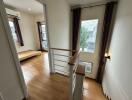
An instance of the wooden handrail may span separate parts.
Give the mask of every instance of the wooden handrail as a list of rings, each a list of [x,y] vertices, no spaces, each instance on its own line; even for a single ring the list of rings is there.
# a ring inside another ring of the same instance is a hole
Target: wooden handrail
[[[70,65],[75,65],[76,63],[76,61],[80,53],[80,50],[76,52],[73,57],[72,56],[68,63]]]
[[[85,66],[83,65],[78,65],[77,69],[76,69],[75,73],[80,75],[85,76]]]
[[[76,50],[65,49],[57,48],[51,48],[49,49],[58,50],[65,51],[76,52]]]

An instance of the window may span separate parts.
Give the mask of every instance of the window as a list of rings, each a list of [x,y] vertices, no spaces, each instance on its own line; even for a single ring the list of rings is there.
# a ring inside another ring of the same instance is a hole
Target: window
[[[14,42],[17,43],[18,41],[17,35],[15,29],[15,27],[13,21],[10,21],[9,19],[9,25],[11,29],[12,34]]]
[[[94,53],[95,49],[96,42],[96,38],[98,23],[98,19],[94,19],[92,20],[85,20],[81,22],[80,38],[80,49],[83,53],[84,52]]]
[[[22,39],[21,30],[20,29],[18,20],[20,20],[18,18],[12,15],[8,15],[9,26],[10,26],[13,38],[14,41],[17,46],[19,43],[20,46],[24,46],[23,37]]]
[[[40,49],[41,51],[49,49],[48,48],[48,44],[47,46],[48,41],[47,43],[47,37],[46,26],[45,22],[37,22],[39,35],[40,43]]]
[[[41,27],[42,29],[42,31],[43,35],[42,33],[43,40],[46,40],[46,25],[42,24]]]
[[[47,49],[48,48],[47,43],[46,28],[46,25],[44,24],[41,25],[42,31],[42,42],[43,46],[42,44],[43,48]]]

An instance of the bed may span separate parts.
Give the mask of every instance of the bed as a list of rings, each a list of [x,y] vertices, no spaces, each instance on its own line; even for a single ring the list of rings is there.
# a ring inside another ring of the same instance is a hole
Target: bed
[[[32,57],[41,55],[41,51],[28,50],[27,51],[19,52],[18,55],[19,60],[22,61],[28,59]]]

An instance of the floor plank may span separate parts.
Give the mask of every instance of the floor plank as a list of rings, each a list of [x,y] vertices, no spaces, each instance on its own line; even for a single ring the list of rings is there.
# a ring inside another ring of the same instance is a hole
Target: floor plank
[[[22,62],[21,61],[21,65],[25,81],[27,85],[29,98],[27,99],[32,100],[68,100],[68,88],[69,90],[68,83],[68,79],[67,77],[56,74],[51,74],[49,73],[48,54],[46,53],[44,53],[40,56],[34,57],[30,59],[26,60]],[[84,82],[84,100],[106,100],[106,99],[103,94],[99,84],[98,84],[93,80],[87,78]]]
[[[100,85],[101,84],[98,84],[95,80],[87,78],[84,80],[84,98],[83,96],[84,100],[107,100],[103,93],[102,89]]]

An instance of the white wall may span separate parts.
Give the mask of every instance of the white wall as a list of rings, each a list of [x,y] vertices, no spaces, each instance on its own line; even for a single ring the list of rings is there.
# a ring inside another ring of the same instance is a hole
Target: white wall
[[[51,47],[62,48],[64,48],[69,49],[70,47],[70,8],[67,2],[65,1],[67,0],[46,0],[47,4],[47,9],[48,23],[49,33],[50,43]]]
[[[17,51],[19,52],[27,50],[36,50],[37,46],[36,48],[35,33],[36,35],[35,30],[35,28],[34,23],[35,25],[34,20],[34,15],[23,12],[20,12],[21,18],[20,19],[22,20],[19,20],[19,23],[22,35],[24,43],[24,46],[15,46],[17,47]]]
[[[36,24],[35,22],[36,18],[35,19],[36,15],[30,14],[26,12],[19,11],[15,11],[10,9],[6,9],[6,11],[8,14],[17,15],[20,17],[19,24],[21,30],[22,38],[23,36],[24,46],[18,46],[20,45],[16,44],[17,53],[18,52],[29,50],[37,50],[38,48],[37,49],[37,44],[38,40],[36,40],[36,34],[38,34],[38,30],[36,33],[36,27],[37,29]],[[38,20],[40,19],[42,15],[41,14],[39,18],[38,16]]]
[[[132,5],[132,1],[130,0],[120,0],[117,12],[117,14],[114,28],[112,40],[110,49],[111,59],[110,61],[107,61],[104,78],[103,81],[103,88],[105,92],[105,93],[109,94],[112,99],[113,100],[131,100],[132,98],[132,44],[131,46],[132,40]]]

